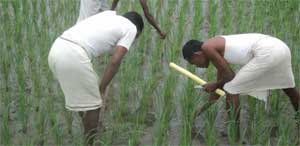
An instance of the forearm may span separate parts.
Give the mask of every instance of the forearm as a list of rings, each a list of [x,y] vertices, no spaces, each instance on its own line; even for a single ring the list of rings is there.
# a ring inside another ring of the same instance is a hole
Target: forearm
[[[100,91],[102,91],[103,92],[110,82],[115,75],[118,70],[118,69],[120,65],[120,63],[110,63],[105,72],[102,78],[100,85]]]
[[[234,72],[229,72],[227,73],[223,73],[223,75],[219,77],[218,76],[218,81],[215,83],[217,83],[217,87],[221,89],[222,89],[225,84],[233,79],[235,75]]]
[[[156,29],[158,33],[161,33],[161,30],[158,25],[154,18],[151,14],[146,14],[145,12],[145,16],[148,22]]]
[[[151,14],[148,7],[147,2],[146,0],[140,0],[140,3],[143,9],[144,13],[145,16],[148,22],[160,33],[162,32],[154,18]]]

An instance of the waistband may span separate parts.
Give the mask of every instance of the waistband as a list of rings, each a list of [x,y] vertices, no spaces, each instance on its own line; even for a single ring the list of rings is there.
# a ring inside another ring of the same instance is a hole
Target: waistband
[[[93,56],[92,58],[92,54],[87,51],[83,46],[76,42],[69,39],[65,38],[61,36],[59,36],[60,39],[70,42],[78,46],[83,49],[90,59],[92,60]]]

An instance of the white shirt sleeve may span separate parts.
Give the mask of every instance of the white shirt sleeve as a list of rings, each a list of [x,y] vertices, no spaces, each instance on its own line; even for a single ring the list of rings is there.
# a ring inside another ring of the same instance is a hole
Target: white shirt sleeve
[[[137,31],[136,27],[132,27],[130,28],[125,29],[127,30],[123,30],[123,37],[118,41],[117,46],[122,46],[126,48],[128,51],[131,46],[136,36],[137,32]]]

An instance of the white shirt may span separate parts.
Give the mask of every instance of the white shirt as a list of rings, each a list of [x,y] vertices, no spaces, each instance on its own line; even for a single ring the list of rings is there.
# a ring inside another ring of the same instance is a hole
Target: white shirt
[[[224,57],[227,62],[234,64],[238,64],[243,65],[248,63],[254,56],[254,55],[252,50],[257,46],[255,44],[260,40],[267,37],[271,37],[270,36],[262,34],[256,33],[247,33],[249,34],[244,34],[228,35],[222,36],[225,40],[225,46]]]
[[[107,4],[106,0],[81,0],[80,3],[80,7],[79,16],[77,22],[77,23],[89,17],[101,12],[109,9]]]
[[[76,43],[83,47],[86,51],[94,57],[97,57],[104,53],[113,53],[115,46],[122,46],[129,50],[129,49],[133,42],[135,38],[137,33],[137,29],[135,25],[131,21],[126,18],[122,16],[116,15],[116,11],[104,11],[104,12],[97,14],[86,19],[78,23],[69,29],[64,32],[61,37],[67,39]]]

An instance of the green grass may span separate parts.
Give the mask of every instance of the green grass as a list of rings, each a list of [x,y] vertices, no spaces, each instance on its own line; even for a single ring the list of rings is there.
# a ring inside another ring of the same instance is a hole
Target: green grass
[[[300,20],[300,6],[298,0],[283,1],[259,0],[248,1],[240,0],[224,0],[220,5],[218,0],[211,0],[206,4],[199,0],[190,1],[184,0],[165,1],[161,0],[150,0],[148,4],[152,13],[167,36],[166,40],[161,40],[155,30],[145,21],[145,28],[143,33],[127,54],[116,77],[112,81],[109,92],[109,110],[105,116],[105,125],[108,130],[102,134],[101,141],[104,145],[138,145],[143,137],[150,135],[151,145],[171,145],[172,138],[176,137],[179,145],[190,145],[196,140],[191,138],[191,133],[194,122],[193,115],[198,104],[204,104],[207,100],[207,94],[193,89],[195,83],[178,74],[168,68],[168,63],[172,61],[194,72],[195,68],[187,64],[181,57],[181,48],[187,39],[195,39],[204,40],[215,35],[248,32],[259,32],[273,35],[283,40],[291,48],[293,68],[297,87],[300,88],[299,79],[300,61],[299,52]],[[79,1],[73,0],[0,0],[0,55],[0,145],[83,145],[82,132],[83,127],[77,113],[70,112],[65,109],[63,94],[58,83],[54,78],[48,67],[47,56],[52,43],[63,31],[73,25],[76,21],[79,9]],[[246,96],[241,96],[241,101],[249,106],[248,118],[245,128],[241,130],[243,139],[254,145],[295,145],[297,137],[294,133],[295,121],[292,119],[294,112],[288,99],[281,91],[274,91],[269,99],[267,109],[263,103]],[[225,104],[223,99],[202,114],[204,120],[199,123],[205,126],[201,134],[205,139],[199,142],[204,145],[221,145],[225,143],[233,145],[236,137],[233,132],[235,128],[234,123],[230,118],[234,115],[229,115],[226,122],[229,142],[222,142],[216,123],[217,115],[220,110],[219,105]],[[117,9],[119,14],[129,10],[133,10],[143,13],[138,0],[121,1]],[[100,60],[94,60],[96,72],[101,76],[110,56],[105,56]],[[206,80],[215,80],[216,70],[211,66],[202,77]],[[171,133],[172,119],[179,123],[178,129],[179,133]],[[270,134],[272,127],[277,127],[275,141],[271,139]],[[207,34],[202,34],[203,30],[204,22],[208,22],[208,29]],[[208,9],[209,17],[205,19],[203,11],[204,6]],[[149,115],[157,119],[149,123]],[[145,133],[145,130],[150,128],[152,133]]]

